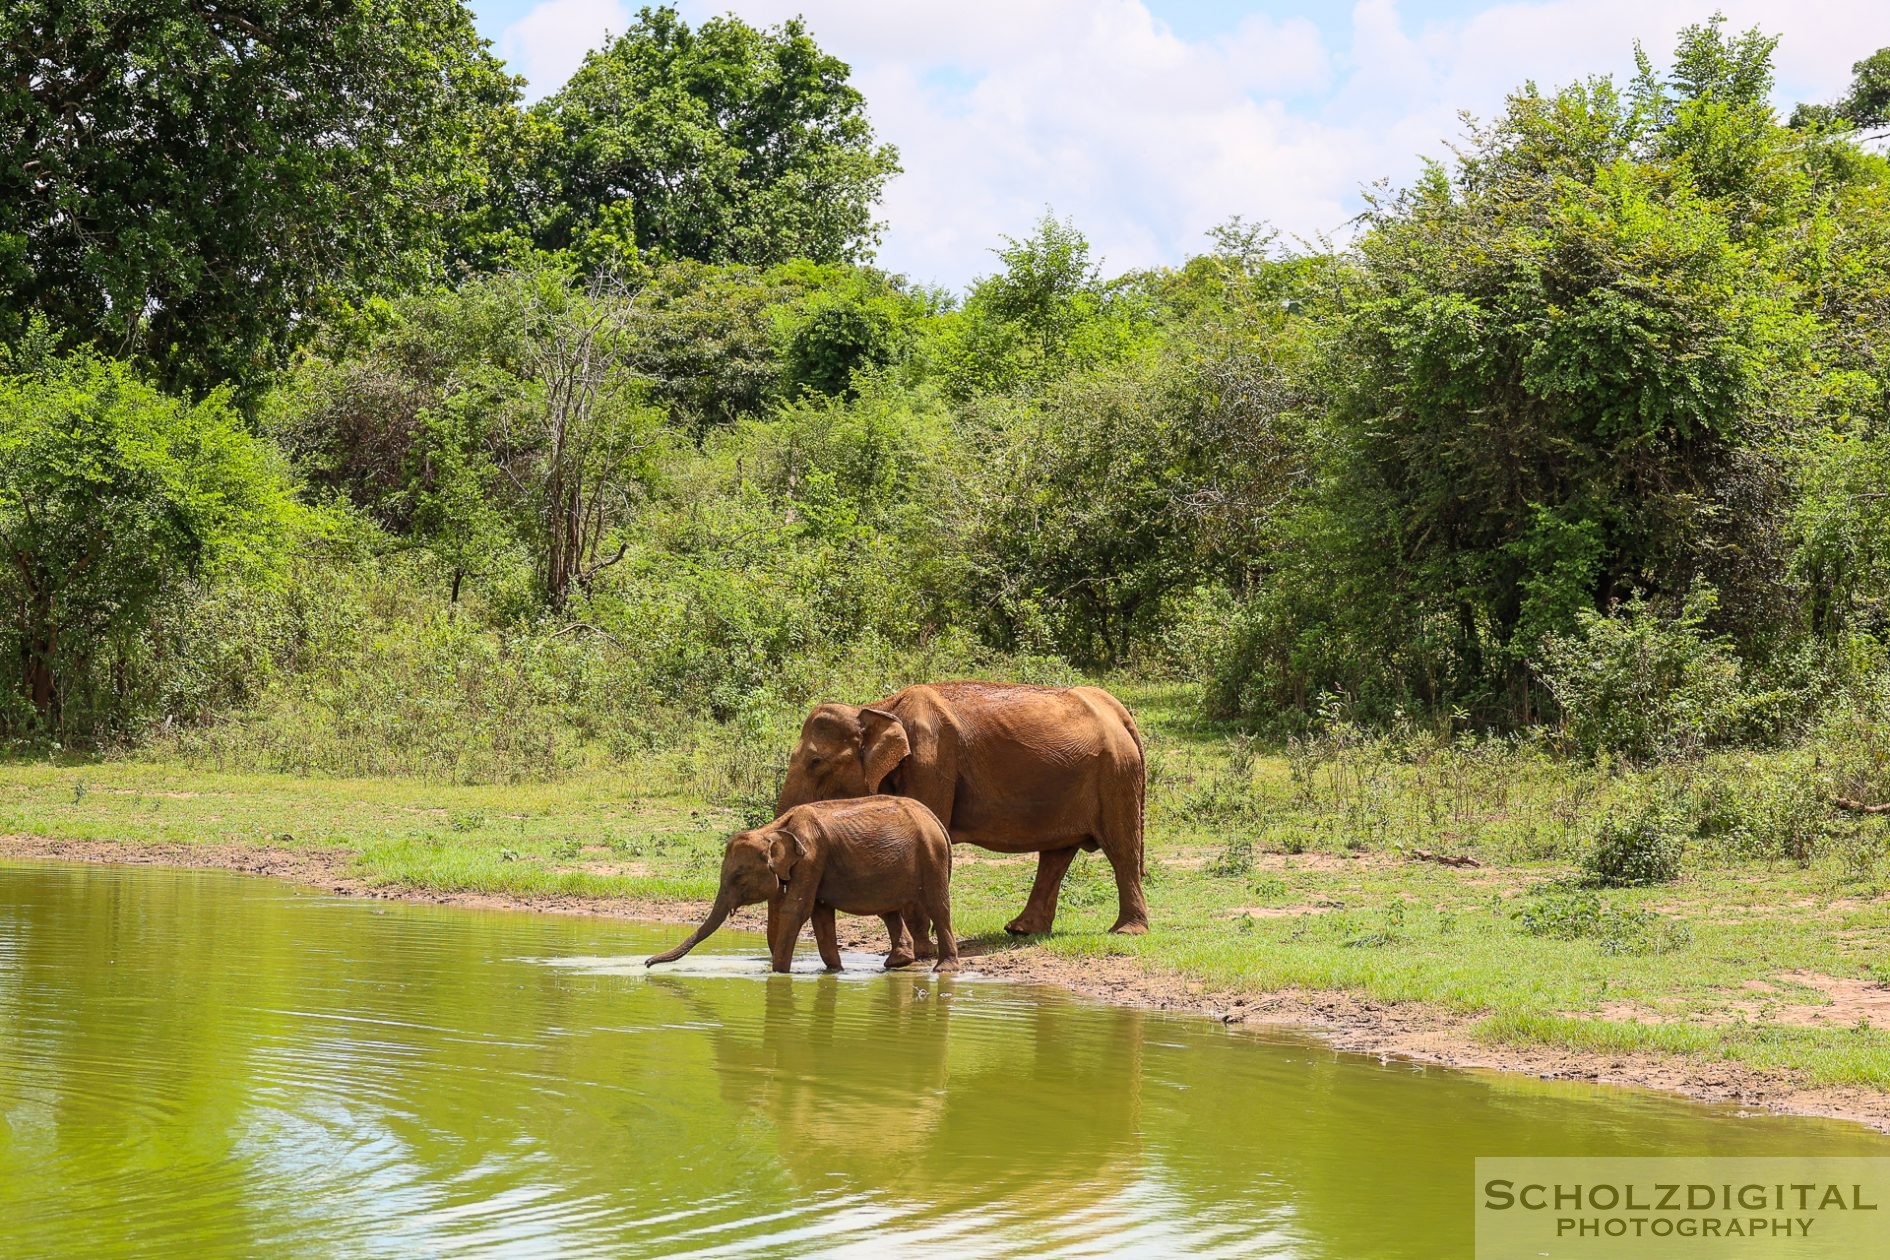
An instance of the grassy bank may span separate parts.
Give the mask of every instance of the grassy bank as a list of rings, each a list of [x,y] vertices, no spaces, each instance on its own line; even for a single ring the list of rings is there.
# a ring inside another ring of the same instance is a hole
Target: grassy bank
[[[1055,935],[1027,946],[1067,960],[1121,954],[1152,973],[1226,991],[1337,990],[1380,1002],[1417,1002],[1470,1017],[1469,1035],[1494,1044],[1555,1047],[1607,1056],[1653,1051],[1789,1074],[1807,1086],[1890,1086],[1890,863],[1883,860],[1890,819],[1842,814],[1821,795],[1824,753],[1727,755],[1656,771],[1630,772],[1559,760],[1535,745],[1368,736],[1337,721],[1317,737],[1266,751],[1193,720],[1193,697],[1182,688],[1118,687],[1139,712],[1151,743],[1149,893],[1154,931],[1142,940],[1106,936],[1115,901],[1106,863],[1087,855],[1072,869]],[[333,851],[366,883],[413,890],[706,901],[712,893],[724,835],[742,822],[729,785],[757,774],[710,743],[551,783],[493,786],[222,774],[176,760],[17,761],[0,767],[0,834],[141,845],[243,845]],[[1679,879],[1643,888],[1600,888],[1584,881],[1582,859],[1605,828],[1645,817],[1653,801],[1686,831]],[[961,933],[988,950],[1019,949],[1000,932],[1029,887],[1030,861],[960,848],[954,893]]]

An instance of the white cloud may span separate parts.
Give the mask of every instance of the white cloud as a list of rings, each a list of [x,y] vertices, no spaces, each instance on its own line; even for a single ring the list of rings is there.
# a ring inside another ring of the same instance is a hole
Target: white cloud
[[[625,31],[633,20],[625,0],[544,0],[503,32],[498,41],[498,50],[514,71],[527,77],[530,97],[535,99],[558,89],[578,67],[588,51],[603,44],[608,37]]]
[[[1781,101],[1832,98],[1848,83],[1851,62],[1890,41],[1890,4],[1868,0],[1514,0],[1443,22],[1417,21],[1399,0],[1363,0],[1324,33],[1307,20],[1252,15],[1216,38],[1181,39],[1140,0],[957,0],[953,4],[846,0],[686,0],[682,11],[694,23],[730,9],[764,26],[802,14],[821,45],[851,63],[880,135],[900,147],[905,172],[888,187],[881,215],[890,223],[880,261],[919,279],[961,284],[994,265],[989,251],[1002,234],[1023,234],[1046,204],[1077,221],[1113,269],[1176,261],[1203,246],[1207,228],[1237,212],[1301,235],[1338,230],[1359,207],[1358,188],[1384,176],[1402,182],[1460,132],[1459,109],[1487,116],[1526,78],[1553,86],[1591,73],[1627,72],[1637,34],[1658,60],[1670,53],[1674,32],[1722,7],[1736,30],[1755,24],[1784,36],[1777,59]],[[617,0],[547,0],[504,34],[500,46],[541,94],[561,82],[605,32],[625,29],[629,9]]]

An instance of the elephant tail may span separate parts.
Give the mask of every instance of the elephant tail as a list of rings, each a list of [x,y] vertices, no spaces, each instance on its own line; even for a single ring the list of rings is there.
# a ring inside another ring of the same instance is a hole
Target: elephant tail
[[[1132,716],[1124,705],[1123,718],[1125,727],[1136,745],[1138,753],[1139,769],[1135,784],[1138,815],[1138,835],[1140,840],[1139,875],[1146,879],[1147,874],[1146,799],[1147,765],[1146,745]]]
[[[1142,844],[1139,874],[1145,879],[1148,873],[1146,854],[1147,845],[1146,828],[1146,763],[1144,762],[1143,776],[1138,780],[1137,789],[1138,826],[1142,836]]]

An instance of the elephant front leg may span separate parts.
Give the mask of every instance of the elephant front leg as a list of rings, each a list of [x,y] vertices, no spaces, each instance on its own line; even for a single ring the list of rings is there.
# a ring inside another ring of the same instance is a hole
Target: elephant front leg
[[[784,974],[790,972],[797,939],[809,916],[809,909],[777,901],[770,903],[768,933],[772,968],[774,972]]]
[[[916,959],[902,914],[895,912],[880,916],[888,931],[890,943],[884,966],[888,970],[901,968],[911,965]]]
[[[1038,871],[1024,910],[1006,926],[1006,931],[1014,935],[1044,934],[1051,930],[1056,912],[1061,883],[1077,851],[1076,846],[1040,851]]]
[[[815,907],[812,917],[812,925],[819,954],[825,967],[830,971],[842,971],[842,959],[838,948],[834,907],[821,904]]]

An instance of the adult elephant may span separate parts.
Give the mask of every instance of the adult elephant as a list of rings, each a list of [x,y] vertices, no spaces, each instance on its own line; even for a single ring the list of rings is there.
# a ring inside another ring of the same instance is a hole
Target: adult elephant
[[[1139,935],[1147,930],[1147,911],[1142,889],[1145,767],[1141,737],[1127,708],[1109,692],[1095,687],[1054,688],[1002,683],[962,681],[912,686],[865,707],[823,703],[808,714],[779,795],[779,813],[811,801],[886,793],[911,797],[928,806],[955,841],[1007,853],[1040,853],[1035,881],[1023,911],[1006,926],[1014,934],[1048,933],[1053,924],[1061,882],[1078,849],[1101,850],[1112,864],[1120,905],[1113,932]],[[924,951],[924,925],[913,924],[914,934]]]

